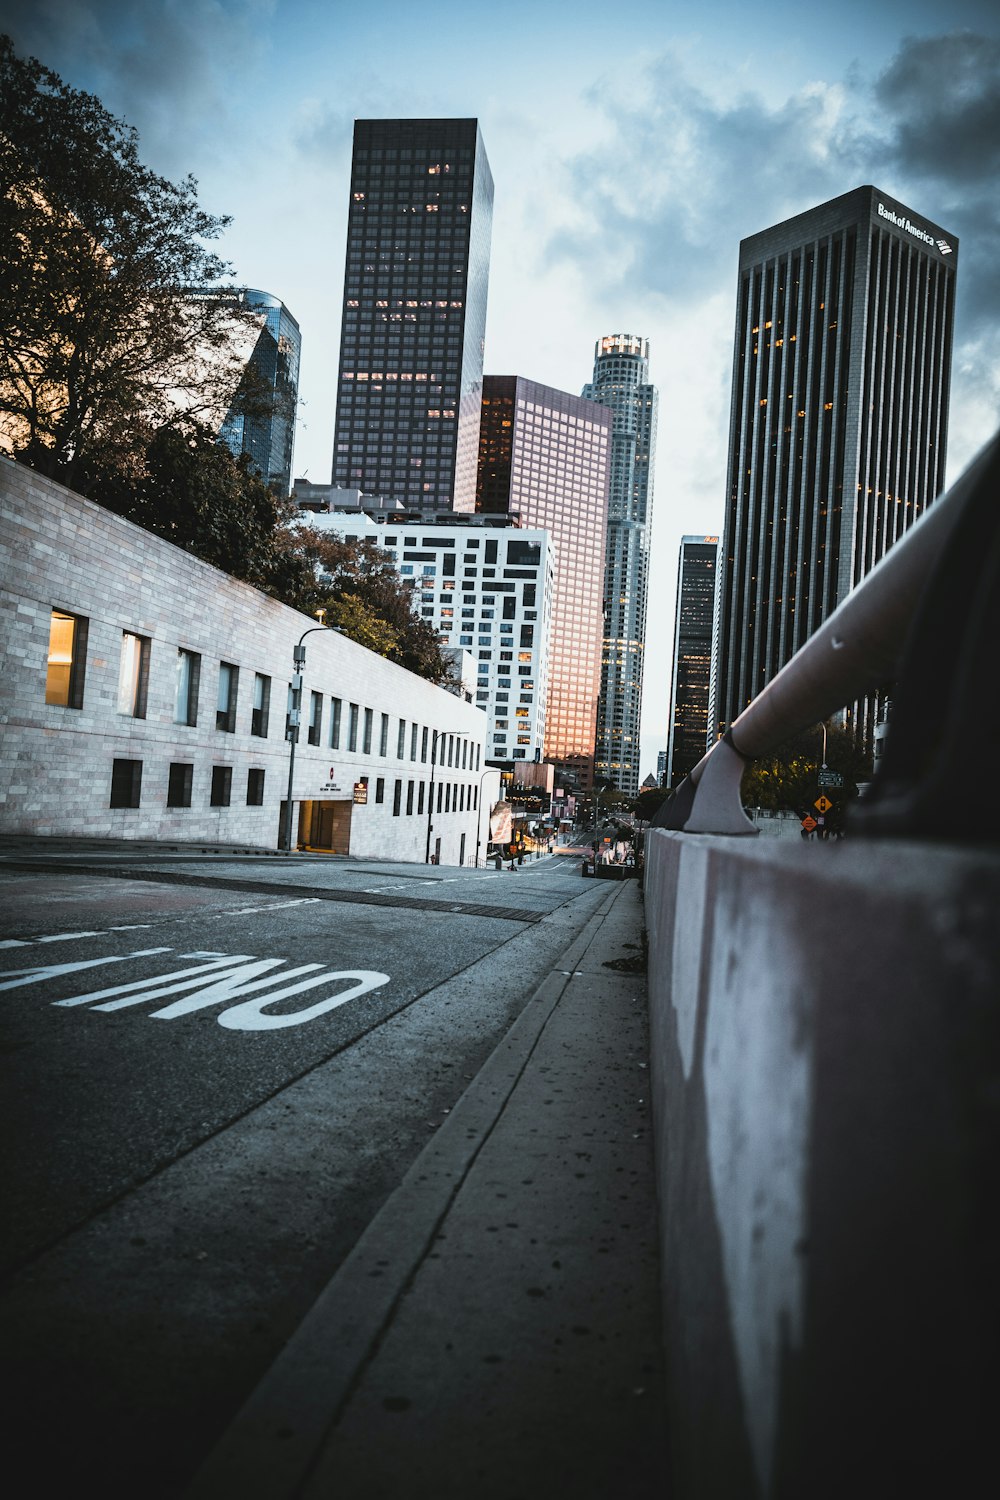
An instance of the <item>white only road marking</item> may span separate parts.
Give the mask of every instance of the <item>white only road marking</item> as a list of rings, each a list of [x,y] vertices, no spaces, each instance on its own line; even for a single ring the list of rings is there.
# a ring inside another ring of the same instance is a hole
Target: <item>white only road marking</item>
[[[129,961],[173,951],[168,947],[158,947],[121,955],[114,955],[96,959],[52,965],[38,966],[7,971],[10,977],[0,983],[0,992],[39,982],[62,975],[96,967],[108,963]]]
[[[389,982],[389,975],[371,971],[333,971],[316,962],[285,969],[285,958],[257,959],[250,955],[226,955],[210,952],[179,954],[180,959],[199,960],[195,966],[98,989],[51,1003],[62,1009],[90,1005],[94,1011],[111,1012],[192,990],[187,996],[149,1014],[156,1019],[172,1019],[233,1000],[244,1001],[223,1011],[217,1018],[219,1024],[231,1030],[266,1031],[301,1025]],[[0,988],[11,989],[98,966],[172,952],[171,948],[158,948],[107,958],[16,970]],[[351,981],[348,986],[296,1012],[265,1014],[265,1007],[302,992]]]
[[[199,986],[206,977],[215,977],[224,969],[251,962],[251,954],[214,957],[196,967],[177,970],[165,975],[150,977],[101,989],[55,1002],[59,1007],[73,1007],[88,1004],[114,996],[121,997],[95,1008],[111,1011]],[[272,968],[284,963],[282,959],[262,960],[263,967]]]

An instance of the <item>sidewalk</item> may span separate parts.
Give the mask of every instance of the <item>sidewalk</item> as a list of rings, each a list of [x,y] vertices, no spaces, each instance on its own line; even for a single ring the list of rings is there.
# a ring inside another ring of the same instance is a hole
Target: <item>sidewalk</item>
[[[643,954],[641,892],[631,881],[612,890],[555,970],[541,981],[522,1014],[369,1227],[207,1461],[189,1492],[190,1500],[457,1500],[526,1500],[552,1495],[597,1500],[624,1493],[632,1500],[667,1496],[656,1211],[649,1106],[645,976],[628,970]]]

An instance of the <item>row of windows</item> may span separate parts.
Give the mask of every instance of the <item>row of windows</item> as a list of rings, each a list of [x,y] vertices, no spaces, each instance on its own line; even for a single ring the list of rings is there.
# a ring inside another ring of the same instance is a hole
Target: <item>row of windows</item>
[[[82,709],[89,620],[55,608],[51,612],[45,699],[47,704]],[[461,734],[432,734],[430,728],[399,718],[396,728],[396,758],[427,761],[430,747],[436,764],[479,770],[481,750]],[[117,702],[118,712],[137,718],[145,718],[151,643],[149,638],[123,630]],[[179,647],[176,666],[174,722],[188,727],[197,725],[202,655]],[[233,734],[236,729],[240,669],[235,664],[220,661],[215,713],[217,730]],[[362,705],[348,702],[345,749],[356,753],[360,743],[363,754],[372,753],[375,711]],[[249,733],[266,739],[269,728],[271,677],[255,673]],[[324,695],[311,692],[307,740],[310,745],[321,745],[324,711]],[[330,698],[329,748],[341,749],[343,706],[341,698]],[[381,713],[377,754],[385,757],[389,755],[390,715]],[[290,685],[288,710],[292,709],[293,689]],[[286,718],[286,736],[290,721]]]
[[[113,764],[109,807],[135,809],[140,806],[143,770],[143,761],[139,759],[115,758]],[[193,762],[176,762],[169,765],[165,802],[168,808],[190,808],[192,804],[194,769]],[[231,805],[233,768],[227,765],[215,765],[212,769],[209,805],[215,807],[227,807]],[[264,801],[265,770],[251,767],[247,773],[246,806],[262,806]]]
[[[478,787],[465,784],[439,781],[428,783],[424,781],[407,780],[405,784],[405,816],[421,815],[425,812],[454,813],[478,810]],[[393,785],[393,816],[404,816],[404,781],[396,778]],[[385,799],[385,779],[380,777],[376,779],[375,803],[383,803]],[[436,809],[433,804],[436,791]]]

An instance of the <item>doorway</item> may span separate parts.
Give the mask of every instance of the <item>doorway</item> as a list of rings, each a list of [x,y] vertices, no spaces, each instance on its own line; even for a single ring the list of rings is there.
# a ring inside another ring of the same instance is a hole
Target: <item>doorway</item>
[[[346,800],[304,800],[299,806],[298,827],[298,845],[303,848],[342,855],[349,855],[352,812],[353,803]]]

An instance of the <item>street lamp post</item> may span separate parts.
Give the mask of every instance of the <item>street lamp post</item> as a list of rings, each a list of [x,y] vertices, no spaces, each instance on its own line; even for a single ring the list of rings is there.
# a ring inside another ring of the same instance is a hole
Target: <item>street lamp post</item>
[[[341,633],[338,627],[328,626],[321,624],[304,632],[293,649],[293,673],[287,735],[290,744],[284,846],[285,852],[290,854],[293,805],[293,788],[296,744],[298,740],[301,714],[302,672],[306,658],[306,652],[303,643],[308,635],[323,630],[332,630]]]
[[[436,748],[440,733],[435,728],[432,732],[431,755],[431,765],[429,791],[425,861],[426,865],[430,863],[430,855],[431,837],[433,825],[432,821],[434,788],[434,777],[436,761]]]

